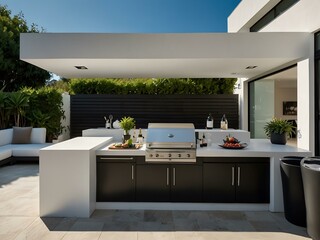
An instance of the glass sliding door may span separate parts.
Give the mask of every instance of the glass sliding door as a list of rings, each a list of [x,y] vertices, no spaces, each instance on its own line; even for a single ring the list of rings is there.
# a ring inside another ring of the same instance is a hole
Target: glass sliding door
[[[274,117],[275,107],[274,98],[275,100],[275,81],[268,79],[259,79],[261,80],[254,81],[249,83],[249,126],[251,138],[267,138],[264,132],[264,125]]]

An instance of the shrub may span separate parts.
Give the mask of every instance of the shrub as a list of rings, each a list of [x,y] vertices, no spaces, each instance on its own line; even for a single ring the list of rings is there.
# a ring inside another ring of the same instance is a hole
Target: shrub
[[[209,94],[232,94],[236,79],[231,78],[221,79],[222,78],[214,79],[215,78],[207,79],[196,79],[192,78],[186,79],[168,79],[163,79],[72,79],[70,85],[71,93],[78,94],[145,94],[154,95],[158,94],[160,95],[183,94],[196,94],[200,95]]]
[[[22,89],[21,91],[29,96],[29,110],[26,116],[30,124],[34,127],[43,127],[47,129],[47,141],[51,141],[56,138],[62,133],[63,129],[61,123],[61,119],[65,118],[63,108],[61,92],[53,88],[48,87],[44,87],[36,90],[29,88]]]

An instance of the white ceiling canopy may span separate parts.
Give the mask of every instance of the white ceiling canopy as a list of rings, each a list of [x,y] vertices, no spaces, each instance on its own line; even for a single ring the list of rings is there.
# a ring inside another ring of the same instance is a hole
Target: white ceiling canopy
[[[71,78],[98,78],[102,77],[109,78],[173,78],[186,77],[201,78],[224,77],[238,77],[251,78],[282,65],[297,61],[308,57],[312,34],[308,33],[220,33],[198,34],[103,34],[81,33],[23,33],[20,37],[20,59],[52,72],[62,77]],[[257,66],[251,69],[247,69],[251,66]]]

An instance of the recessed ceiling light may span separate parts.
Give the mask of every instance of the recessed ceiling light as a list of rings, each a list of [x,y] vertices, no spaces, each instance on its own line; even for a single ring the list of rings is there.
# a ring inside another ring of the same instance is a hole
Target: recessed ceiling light
[[[84,70],[89,69],[85,66],[76,66],[74,67],[80,70]]]
[[[246,69],[252,69],[257,68],[257,66],[247,66]]]
[[[231,74],[231,75],[235,75],[239,74],[234,72],[232,73]]]

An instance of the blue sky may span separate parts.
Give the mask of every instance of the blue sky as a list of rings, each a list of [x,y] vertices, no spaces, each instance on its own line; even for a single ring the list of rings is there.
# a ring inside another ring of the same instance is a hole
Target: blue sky
[[[109,33],[162,33],[223,32],[227,32],[227,18],[241,0],[0,0],[0,5],[7,5],[14,15],[22,11],[28,23],[28,24],[35,23],[44,28],[46,32],[86,32]]]

